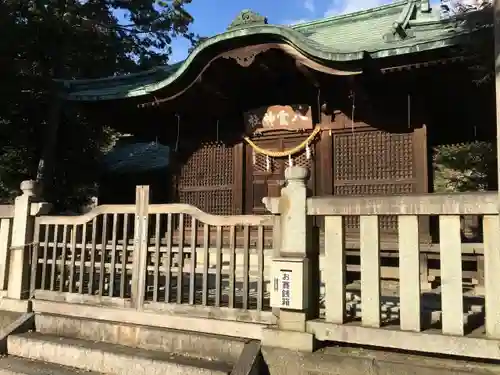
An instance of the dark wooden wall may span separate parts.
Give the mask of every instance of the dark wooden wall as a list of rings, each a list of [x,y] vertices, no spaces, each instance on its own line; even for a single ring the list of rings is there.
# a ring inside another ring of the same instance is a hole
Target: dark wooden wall
[[[316,77],[321,87],[320,99],[327,103],[327,109],[319,111],[315,88],[310,90],[312,95],[308,104],[315,108],[317,115],[315,120],[324,130],[315,138],[311,160],[302,152],[294,156],[294,165],[309,167],[311,174],[308,184],[312,195],[329,195],[350,196],[425,193],[431,191],[432,177],[431,153],[433,145],[475,139],[487,139],[493,134],[494,104],[484,99],[491,96],[491,84],[479,87],[473,83],[466,64],[403,70],[384,74],[380,72],[370,73],[351,79],[343,77],[325,76]],[[254,214],[266,213],[261,201],[264,196],[278,196],[288,162],[287,158],[271,160],[272,167],[267,171],[265,156],[257,155],[254,164],[251,149],[243,140],[243,119],[233,113],[232,117],[218,119],[218,111],[205,107],[198,117],[196,111],[182,113],[179,152],[172,154],[173,164],[169,170],[172,175],[171,190],[168,195],[169,201],[193,204],[203,210],[215,214]],[[173,148],[178,136],[175,117],[170,115],[168,126],[165,115],[178,108],[173,102],[170,108],[151,109],[142,119],[157,126],[141,127],[153,134],[161,134]],[[267,149],[283,150],[295,146],[309,134],[282,132],[253,138],[258,145]],[[398,225],[394,217],[381,218],[381,231],[394,234]],[[229,81],[217,82],[230,97],[238,85],[231,86]],[[347,229],[354,232],[358,231],[358,220],[352,218],[347,223]],[[424,220],[421,224],[421,233],[425,236],[429,231],[429,224]],[[248,85],[253,73],[241,72]],[[276,70],[282,62],[282,57],[276,57]],[[298,82],[298,77],[288,78],[285,74],[284,80]],[[151,190],[166,189],[159,184]],[[205,118],[210,109],[213,119]],[[200,94],[193,92],[193,98]],[[198,102],[204,101],[200,95]]]
[[[355,123],[352,129],[345,126],[346,120],[339,113],[329,124],[326,119],[322,125],[329,128],[322,131],[313,144],[311,158],[307,159],[305,151],[293,156],[293,164],[310,168],[309,187],[312,195],[375,195],[417,193],[427,192],[427,166],[426,129],[423,125],[410,131],[390,132],[372,127],[363,123]],[[265,213],[261,200],[266,196],[278,196],[281,186],[284,181],[284,171],[288,164],[288,158],[271,158],[269,171],[266,167],[266,156],[256,154],[254,165],[251,147],[242,141],[234,145],[214,144],[205,144],[192,154],[186,163],[182,166],[177,188],[179,201],[196,205],[201,209],[216,214]],[[282,150],[291,148],[304,140],[308,134],[289,133],[262,137],[255,140],[260,147],[271,150]],[[394,218],[382,219],[382,228],[392,232],[396,226]],[[357,222],[353,221],[349,226],[357,228]]]

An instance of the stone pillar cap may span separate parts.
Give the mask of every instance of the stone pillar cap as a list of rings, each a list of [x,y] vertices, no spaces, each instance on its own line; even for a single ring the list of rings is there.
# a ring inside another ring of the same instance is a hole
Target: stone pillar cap
[[[290,166],[292,167],[287,167],[284,172],[285,178],[287,180],[305,180],[308,178],[309,172],[307,168],[298,166]]]
[[[32,180],[24,180],[26,181],[22,181],[20,185],[20,188],[24,195],[28,195],[32,196],[35,195],[36,185],[36,181]]]

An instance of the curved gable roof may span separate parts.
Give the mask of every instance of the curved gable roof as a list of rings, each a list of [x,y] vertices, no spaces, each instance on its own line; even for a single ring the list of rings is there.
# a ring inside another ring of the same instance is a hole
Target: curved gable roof
[[[405,0],[376,8],[358,12],[291,26],[269,25],[264,17],[247,10],[243,11],[225,32],[205,40],[190,53],[186,60],[169,66],[161,66],[149,71],[140,73],[99,79],[63,81],[66,100],[92,101],[118,99],[147,95],[174,84],[186,87],[193,83],[189,78],[198,75],[221,53],[235,48],[235,43],[251,45],[257,40],[285,44],[291,47],[299,54],[312,57],[316,61],[323,64],[358,61],[367,55],[375,59],[424,51],[456,45],[464,36],[476,31],[477,26],[472,27],[465,20],[452,19],[442,20],[435,10],[427,10],[423,5],[428,5],[428,0]]]

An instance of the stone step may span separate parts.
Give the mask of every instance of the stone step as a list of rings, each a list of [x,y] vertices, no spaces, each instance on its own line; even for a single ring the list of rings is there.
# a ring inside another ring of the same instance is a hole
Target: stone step
[[[0,331],[6,328],[15,321],[22,316],[22,313],[18,312],[14,312],[10,311],[0,310]]]
[[[45,362],[12,356],[0,357],[0,375],[73,375],[81,371],[77,368],[64,366]],[[93,372],[85,372],[86,375],[98,375],[101,373]]]
[[[8,336],[8,354],[14,356],[66,366],[72,366],[82,370],[121,375],[216,375],[227,375],[231,372],[232,366],[226,363],[192,358],[165,352],[148,350],[106,343],[42,334],[38,332],[31,332],[20,334]]]
[[[37,332],[50,335],[114,344],[149,350],[160,351],[213,361],[217,361],[235,364],[242,352],[247,340],[240,338],[194,332],[118,322],[42,313],[35,316],[35,323]],[[207,324],[224,324],[215,320],[207,320]],[[164,319],[168,319],[167,313]]]

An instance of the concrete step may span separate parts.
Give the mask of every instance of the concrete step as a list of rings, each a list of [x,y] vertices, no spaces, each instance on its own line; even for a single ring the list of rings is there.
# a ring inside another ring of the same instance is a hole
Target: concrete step
[[[81,371],[77,368],[58,365],[50,363],[12,356],[0,357],[0,375],[73,375]],[[86,375],[98,375],[101,373],[93,372],[85,372]]]
[[[9,336],[7,346],[9,355],[57,364],[65,366],[73,366],[82,370],[99,372],[108,374],[129,375],[227,375],[231,372],[232,366],[224,362],[203,360],[169,353],[106,343],[42,334],[37,331]]]
[[[36,331],[43,334],[101,342],[157,351],[161,351],[191,357],[213,361],[217,361],[235,364],[242,352],[247,340],[239,338],[206,334],[195,332],[167,329],[163,328],[94,319],[81,318],[43,313],[35,316]],[[212,323],[207,322],[207,324],[219,324],[213,319]]]

